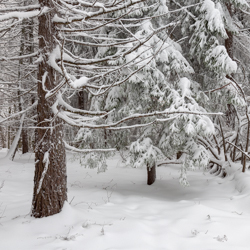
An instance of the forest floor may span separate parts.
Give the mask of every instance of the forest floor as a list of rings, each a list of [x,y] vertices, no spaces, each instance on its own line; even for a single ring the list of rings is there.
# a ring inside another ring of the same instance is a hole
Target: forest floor
[[[123,164],[119,154],[108,160],[108,170],[103,173],[97,173],[96,169],[90,169],[80,165],[78,160],[73,160],[73,154],[67,154],[68,182],[68,202],[61,213],[50,217],[39,219],[32,218],[29,214],[31,205],[33,186],[34,164],[34,154],[17,155],[14,162],[3,158],[6,154],[6,150],[1,150],[0,155],[0,193],[0,250],[128,250],[245,250],[250,249],[250,173],[241,174],[239,170],[235,172],[236,166],[226,178],[222,179],[202,169],[188,173],[189,187],[181,187],[179,183],[180,168],[175,165],[157,168],[157,181],[151,186],[146,186],[146,170],[130,168]]]

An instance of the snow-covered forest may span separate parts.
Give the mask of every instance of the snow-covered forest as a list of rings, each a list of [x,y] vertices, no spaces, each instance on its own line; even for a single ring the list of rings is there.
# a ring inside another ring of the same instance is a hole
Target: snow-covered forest
[[[250,167],[249,141],[250,131],[250,45],[250,1],[245,0],[25,0],[0,0],[0,210],[0,249],[88,249],[167,249],[249,249],[248,233],[249,229]]]

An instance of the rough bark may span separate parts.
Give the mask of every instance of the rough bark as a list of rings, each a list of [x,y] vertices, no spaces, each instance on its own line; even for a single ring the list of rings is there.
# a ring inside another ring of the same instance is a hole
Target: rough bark
[[[234,41],[233,37],[233,33],[227,29],[226,28],[226,32],[228,36],[228,37],[225,41],[225,47],[229,56],[233,59],[233,41],[234,43],[233,39]],[[231,16],[232,18],[233,13],[232,9],[232,5],[230,3],[226,3],[227,8],[229,12],[229,13]]]
[[[30,54],[34,52],[34,37],[33,33],[34,27],[34,21],[31,19],[23,19],[21,25],[21,33],[20,50],[19,55],[21,56],[26,54]],[[19,98],[19,111],[21,111],[25,109],[24,105],[25,103],[29,103],[29,99],[24,100],[22,94],[22,89],[26,89],[29,87],[28,85],[30,81],[27,77],[26,79],[23,78],[26,73],[27,69],[27,65],[31,65],[33,62],[33,58],[31,57],[27,59],[20,59],[19,62],[19,68],[18,72],[19,86],[18,94]],[[24,154],[28,152],[29,152],[29,147],[28,132],[26,128],[23,128],[20,140],[22,143],[22,153]],[[28,5],[33,3],[35,1],[31,0],[26,0],[23,2],[23,6],[28,6]],[[27,123],[28,122],[24,121],[24,127],[27,127]]]
[[[48,99],[44,98],[46,93],[43,88],[41,82],[43,81],[46,88],[50,90],[56,86],[58,77],[55,71],[48,63],[48,58],[49,54],[54,48],[56,44],[54,36],[57,36],[56,28],[52,21],[56,9],[51,0],[39,0],[40,5],[49,7],[51,11],[39,17],[39,49],[42,50],[43,56],[43,60],[39,63],[38,76],[38,104],[37,108],[38,120],[36,135],[35,166],[34,189],[32,205],[32,216],[39,218],[48,216],[59,213],[62,209],[64,203],[67,199],[67,183],[65,155],[65,147],[63,141],[63,128],[62,123],[51,110],[51,106],[55,103],[56,97],[54,96]],[[44,129],[44,127],[52,127],[49,129]],[[48,76],[45,78],[45,73]]]
[[[147,166],[147,183],[148,185],[152,185],[155,181],[156,177],[156,166],[155,164],[151,167]]]
[[[25,28],[24,35],[25,53],[30,54],[32,54],[34,51],[34,34],[33,36],[34,28],[34,20],[30,19],[32,20],[27,19],[29,20],[24,20],[25,24],[24,26]],[[23,154],[29,152],[29,142],[28,133],[27,129],[23,129],[22,132],[22,152]],[[31,66],[33,63],[33,59],[34,58],[30,57],[27,63],[29,63]],[[32,4],[33,1],[31,0],[27,1],[26,0],[26,4]],[[24,120],[24,125],[27,126],[27,124]]]
[[[78,108],[80,109],[87,110],[89,109],[88,104],[88,93],[86,91],[82,90],[83,91],[79,91],[78,96],[78,103],[79,107]]]

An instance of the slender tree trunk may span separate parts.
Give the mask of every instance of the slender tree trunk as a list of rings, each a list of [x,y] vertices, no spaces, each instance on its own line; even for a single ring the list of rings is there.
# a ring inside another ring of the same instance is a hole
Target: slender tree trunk
[[[234,41],[233,37],[233,33],[227,29],[226,28],[226,32],[228,36],[228,37],[225,41],[225,47],[227,51],[227,52],[231,59],[233,59],[233,41],[234,43],[233,39]],[[232,18],[233,13],[232,9],[232,5],[230,3],[226,3],[227,8],[229,12],[229,13],[231,16]]]
[[[0,137],[1,135],[0,139],[1,141],[0,148],[3,147],[1,148],[5,148],[5,141],[4,134],[4,130],[1,126],[0,129]]]
[[[34,20],[24,19],[21,24],[21,31],[20,52],[19,51],[20,56],[22,56],[26,54],[30,54],[35,51],[34,50],[34,41],[33,30]],[[19,62],[18,79],[19,77],[19,88],[18,92],[19,100],[19,111],[20,111],[24,110],[24,101],[22,95],[21,97],[22,91],[22,89],[26,89],[27,85],[27,79],[26,78],[24,82],[22,76],[26,74],[24,66],[27,67],[27,63],[31,65],[33,63],[33,59],[32,57],[27,60],[28,59],[20,59]],[[23,127],[21,135],[20,140],[22,143],[22,153],[24,154],[28,152],[29,150],[29,146],[27,129]],[[24,7],[25,6],[32,4],[33,0],[25,0],[23,3]],[[24,122],[24,126],[27,126],[27,122],[25,120]]]
[[[49,90],[53,89],[56,85],[56,79],[58,78],[55,71],[48,63],[49,56],[57,44],[54,37],[58,34],[52,20],[55,14],[55,7],[52,0],[39,0],[41,7],[47,6],[51,11],[39,17],[39,48],[43,54],[43,60],[40,62],[38,72],[38,105],[37,109],[38,119],[36,138],[35,163],[34,189],[32,207],[32,216],[39,218],[48,216],[59,213],[62,210],[64,203],[67,199],[67,190],[66,161],[65,147],[63,141],[63,126],[61,121],[55,115],[52,111],[51,106],[56,102],[56,97],[54,96],[48,99],[44,98],[46,93],[43,87],[42,80],[45,87]],[[45,129],[45,127],[50,127],[49,129]]]
[[[10,145],[10,150],[9,148],[7,155],[5,156],[13,161],[17,150],[18,149],[18,145],[20,138],[21,133],[24,119],[25,115],[26,114],[23,114],[20,121],[20,125],[19,129],[16,134],[11,146]]]
[[[219,122],[221,133],[223,145],[224,155],[225,161],[227,161],[227,157],[226,152],[227,152],[226,148],[226,144],[223,130],[220,119],[219,118]]]
[[[78,97],[78,103],[79,107],[77,107],[84,110],[88,110],[89,109],[88,105],[89,107],[88,102],[88,93],[84,90],[80,91],[79,90]]]
[[[7,127],[7,148],[10,149],[11,145],[11,127],[9,124]],[[9,117],[11,114],[11,107],[9,107]]]
[[[248,110],[246,107],[246,114],[248,122],[247,132],[246,139],[246,145],[245,152],[248,153],[249,144],[250,128],[250,119],[248,114]],[[246,162],[247,158],[244,154],[243,163],[242,172],[245,172],[246,170]]]
[[[156,166],[155,164],[151,167],[147,166],[147,183],[148,185],[152,185],[155,181],[156,177]]]
[[[19,98],[19,111],[22,111],[23,109],[23,99],[21,89],[24,87],[22,81],[22,77],[24,69],[23,68],[23,63],[24,65],[23,59],[20,59],[19,62],[19,68],[18,72],[19,86],[18,94]],[[25,34],[26,24],[26,20],[23,20],[21,25],[22,25],[21,33],[21,37],[20,50],[19,55],[22,56],[25,54]],[[22,129],[20,139],[22,143],[22,152],[23,154],[28,152],[28,148],[27,133],[26,129]],[[17,143],[16,147],[15,152],[17,151],[18,145]],[[13,158],[14,160],[15,154],[15,153],[14,153]],[[25,124],[25,121],[24,122]]]

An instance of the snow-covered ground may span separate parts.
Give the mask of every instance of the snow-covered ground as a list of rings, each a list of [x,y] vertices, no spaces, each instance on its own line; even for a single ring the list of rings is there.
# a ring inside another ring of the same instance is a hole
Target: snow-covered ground
[[[14,162],[4,159],[0,159],[0,200],[0,250],[7,250],[103,250],[200,250],[241,250],[250,249],[250,173],[243,174],[239,173],[230,175],[224,179],[219,178],[201,170],[189,173],[189,179],[191,186],[184,188],[178,184],[179,170],[177,166],[159,167],[157,171],[157,182],[151,186],[146,186],[146,169],[136,169],[125,167],[118,155],[108,161],[108,171],[97,174],[96,170],[86,168],[80,165],[78,161],[72,161],[72,155],[68,154],[68,202],[61,213],[47,218],[35,219],[29,216],[32,196],[34,167],[33,155],[27,154],[23,156],[17,155]],[[0,157],[4,157],[6,150],[0,151]]]

